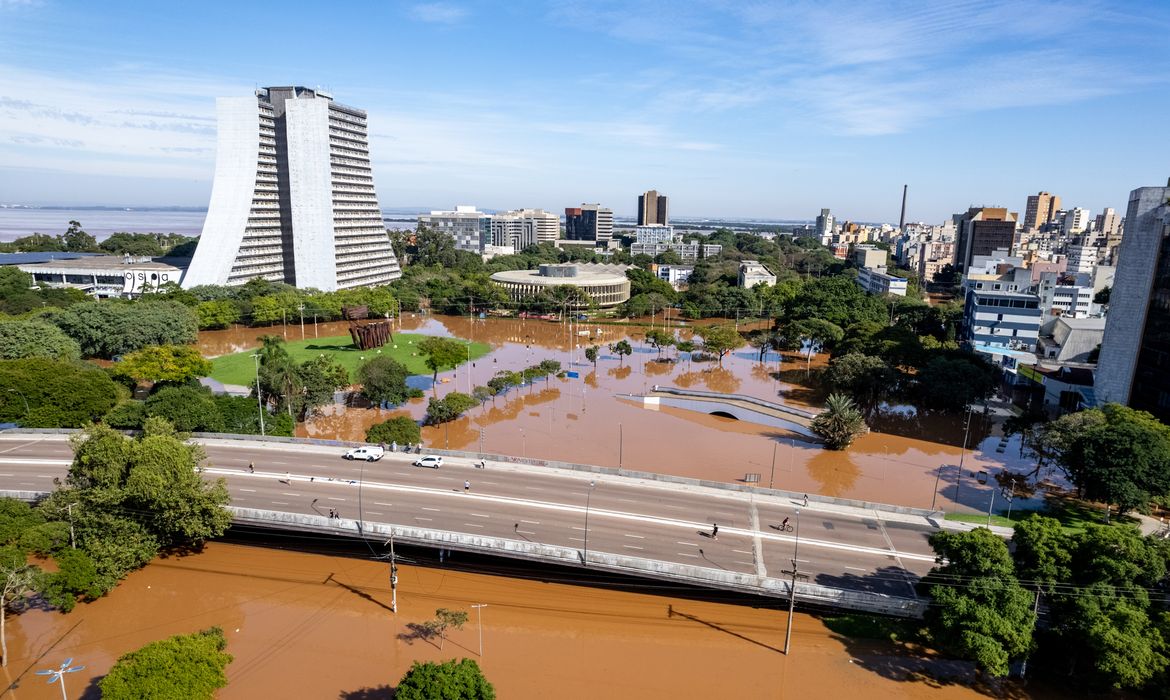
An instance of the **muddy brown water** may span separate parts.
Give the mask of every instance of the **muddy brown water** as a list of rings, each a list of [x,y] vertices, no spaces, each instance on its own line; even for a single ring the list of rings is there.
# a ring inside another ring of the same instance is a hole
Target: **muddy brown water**
[[[542,380],[500,396],[451,423],[423,429],[424,444],[435,447],[598,465],[724,481],[739,481],[758,473],[761,486],[900,505],[985,512],[991,504],[991,475],[1004,468],[1028,469],[1032,462],[1020,453],[1019,435],[1005,440],[996,425],[977,416],[973,423],[956,507],[955,488],[964,430],[963,416],[916,416],[911,409],[890,410],[872,420],[873,430],[844,452],[826,451],[785,430],[669,406],[650,408],[622,397],[646,392],[657,385],[744,394],[815,411],[823,397],[805,379],[826,361],[825,355],[770,354],[760,363],[756,349],[744,346],[719,362],[692,362],[669,348],[660,354],[644,343],[645,327],[512,319],[452,317],[406,314],[394,327],[404,331],[449,335],[490,343],[493,352],[472,364],[439,374],[439,382],[425,393],[429,397],[484,384],[500,369],[517,371],[545,359],[556,359],[581,378]],[[362,440],[368,427],[396,415],[425,416],[426,397],[392,410],[332,404],[297,429],[298,436]],[[257,337],[270,332],[301,338],[300,324],[259,329],[238,328],[200,333],[200,348],[208,357],[257,346]],[[307,337],[345,334],[345,322],[305,324]],[[607,345],[628,338],[636,352],[622,359],[609,352]],[[601,357],[595,367],[584,359],[584,347],[601,345]],[[681,337],[689,338],[692,330],[672,324]],[[1017,501],[1014,507],[1026,507],[1033,502]],[[1001,499],[994,505],[1001,512],[1006,505]]]
[[[951,680],[971,674],[965,664],[909,655],[886,644],[845,640],[827,629],[817,618],[800,614],[794,619],[792,656],[783,656],[786,611],[657,595],[597,588],[411,566],[400,567],[399,612],[392,615],[386,563],[213,542],[200,554],[158,560],[130,576],[109,596],[66,615],[34,609],[10,618],[7,681],[20,684],[8,696],[22,700],[56,699],[61,692],[32,671],[55,667],[69,657],[86,669],[66,676],[69,697],[76,698],[123,654],[155,640],[216,625],[224,629],[234,661],[228,667],[229,684],[219,698],[390,698],[389,689],[414,661],[477,658],[501,698],[779,698],[974,699],[988,696]],[[451,632],[443,647],[411,636],[409,625],[427,620],[439,606],[470,612],[469,624]],[[482,613],[483,657],[479,657],[479,620],[472,604],[485,604]]]

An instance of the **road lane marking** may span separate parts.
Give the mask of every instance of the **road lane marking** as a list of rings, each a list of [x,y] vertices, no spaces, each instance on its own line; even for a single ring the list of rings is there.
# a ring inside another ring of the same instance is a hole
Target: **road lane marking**
[[[692,554],[679,552],[680,553],[675,553],[679,556],[681,556],[693,558],[700,558],[700,556],[696,554]]]
[[[630,534],[626,533],[628,534],[624,534],[625,537],[641,539],[645,539],[645,536]]]
[[[344,501],[348,500],[346,498],[336,497],[328,497],[328,500],[337,501]]]
[[[421,508],[423,510],[435,512],[439,512],[441,510],[437,508],[425,507],[425,506]]]
[[[868,571],[870,570],[862,567],[845,566],[844,568],[848,570],[864,571]]]
[[[532,535],[537,534],[533,531],[519,530],[514,531],[519,534]]]
[[[392,504],[388,503],[380,502],[375,502],[376,505],[379,505],[388,507],[392,507]]]
[[[0,458],[0,464],[42,465],[68,466],[72,464],[72,460],[53,459],[41,458]]]
[[[491,516],[486,514],[472,513],[468,513],[469,516],[473,517],[490,518]]]
[[[528,520],[521,519],[519,522],[527,524],[531,524],[538,525],[540,524],[540,521],[536,521]]]
[[[272,504],[277,505],[290,505],[289,503],[285,502],[271,501]]]
[[[570,537],[569,540],[573,541],[584,542],[584,538]]]
[[[481,524],[463,523],[464,526],[480,528],[486,527],[485,526]]]
[[[584,531],[587,528],[575,526],[571,526],[571,529]]]
[[[380,516],[384,514],[382,512],[368,511],[367,511],[365,512],[370,515],[375,515]]]
[[[731,550],[736,553],[747,554],[751,556],[752,552],[743,550],[735,549]]]
[[[281,495],[295,497],[299,497],[302,495],[298,493],[282,492]]]
[[[425,521],[432,521],[434,520],[430,518],[420,517],[415,516],[417,517],[413,518],[416,520]]]
[[[676,541],[676,543],[682,545],[686,546],[699,547],[699,545],[695,543],[689,542],[680,541]]]
[[[644,548],[639,546],[627,545],[623,545],[622,544],[623,548],[629,549],[640,550],[644,550]]]
[[[255,493],[256,491],[257,490],[253,489],[240,488],[239,490],[242,492],[246,492]]]

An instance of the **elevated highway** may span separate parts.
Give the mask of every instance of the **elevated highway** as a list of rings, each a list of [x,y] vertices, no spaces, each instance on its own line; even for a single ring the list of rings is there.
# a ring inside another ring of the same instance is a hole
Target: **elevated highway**
[[[230,492],[235,523],[384,541],[391,536],[404,543],[601,570],[770,596],[788,596],[794,558],[798,569],[797,600],[915,617],[925,605],[915,594],[914,583],[933,566],[934,558],[926,539],[941,523],[924,511],[871,504],[849,503],[794,494],[645,474],[634,476],[599,467],[553,468],[488,458],[486,468],[476,468],[477,457],[448,454],[440,470],[412,467],[416,455],[389,453],[378,463],[354,463],[340,459],[344,447],[283,439],[198,438],[208,454],[204,475],[224,478]],[[63,477],[73,456],[66,435],[9,431],[0,433],[0,489],[29,495],[53,489],[53,479]],[[791,532],[779,529],[785,518],[794,526]]]

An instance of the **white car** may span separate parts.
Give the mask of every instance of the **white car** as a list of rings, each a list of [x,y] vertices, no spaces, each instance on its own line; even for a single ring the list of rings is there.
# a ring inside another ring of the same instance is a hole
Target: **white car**
[[[346,460],[364,460],[370,462],[382,459],[385,450],[379,446],[365,446],[348,450],[343,456]]]
[[[442,464],[442,456],[427,455],[413,462],[414,466],[438,469]]]

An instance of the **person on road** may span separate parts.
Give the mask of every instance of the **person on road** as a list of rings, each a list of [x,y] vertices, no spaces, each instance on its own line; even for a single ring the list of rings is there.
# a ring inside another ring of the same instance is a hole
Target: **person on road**
[[[248,469],[249,473],[254,473],[254,462],[249,461]]]
[[[781,530],[783,530],[787,528],[790,519],[789,517],[785,517],[782,522],[781,526]]]
[[[717,537],[718,531],[719,529],[717,523],[713,523],[713,527],[712,534],[711,536],[713,540],[718,538]]]
[[[806,507],[808,506],[809,496],[806,494],[804,494],[803,499],[803,506]]]
[[[469,480],[465,480],[464,485],[465,492],[469,492],[470,488],[470,484]]]

